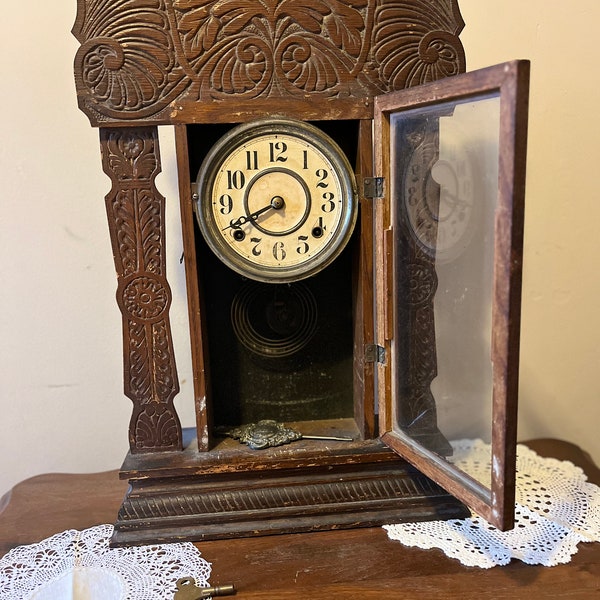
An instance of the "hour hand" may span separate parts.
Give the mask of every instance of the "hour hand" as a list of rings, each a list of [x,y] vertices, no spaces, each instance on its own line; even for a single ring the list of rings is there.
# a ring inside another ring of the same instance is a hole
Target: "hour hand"
[[[255,211],[248,215],[243,215],[236,219],[231,221],[229,225],[222,230],[224,231],[229,228],[238,229],[246,223],[254,221],[263,213],[271,209],[279,210],[285,206],[284,199],[280,196],[274,196],[271,200],[269,204],[256,211]]]

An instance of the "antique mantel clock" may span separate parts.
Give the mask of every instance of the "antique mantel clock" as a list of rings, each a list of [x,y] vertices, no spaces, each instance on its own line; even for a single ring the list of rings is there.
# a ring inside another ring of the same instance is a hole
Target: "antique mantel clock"
[[[117,297],[123,320],[125,393],[134,403],[129,429],[130,450],[120,474],[131,483],[117,519],[113,544],[182,539],[204,539],[361,526],[402,521],[466,516],[466,503],[499,527],[510,527],[514,500],[514,460],[528,63],[519,61],[467,74],[459,34],[463,25],[455,0],[416,3],[405,0],[218,1],[212,0],[79,0],[74,34],[81,44],[74,63],[79,105],[100,132],[103,168],[113,181],[106,203],[117,276]],[[172,401],[179,391],[169,321],[170,290],[165,270],[165,201],[154,185],[161,168],[157,133],[159,124],[175,128],[196,414],[195,428],[182,429]],[[490,470],[479,481],[460,471],[460,450],[462,438],[478,438],[491,445]]]

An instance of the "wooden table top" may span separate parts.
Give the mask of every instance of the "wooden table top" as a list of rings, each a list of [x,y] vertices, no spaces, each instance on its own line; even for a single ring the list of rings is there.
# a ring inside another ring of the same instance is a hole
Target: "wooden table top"
[[[569,564],[554,567],[528,566],[517,560],[506,566],[487,569],[465,567],[436,550],[409,548],[388,539],[386,532],[380,528],[362,529],[203,542],[198,545],[203,557],[212,564],[211,585],[235,583],[238,600],[274,600],[301,599],[320,600],[429,599],[443,600],[476,598],[505,599],[600,599],[600,543],[583,543]],[[128,484],[119,480],[117,471],[92,474],[50,474],[34,477],[19,484],[0,500],[0,556],[17,545],[34,543],[68,529],[84,529],[98,524],[113,523]],[[600,471],[585,453],[572,444],[555,440],[536,440],[526,444],[540,454],[573,462],[583,468],[591,482],[600,485]]]

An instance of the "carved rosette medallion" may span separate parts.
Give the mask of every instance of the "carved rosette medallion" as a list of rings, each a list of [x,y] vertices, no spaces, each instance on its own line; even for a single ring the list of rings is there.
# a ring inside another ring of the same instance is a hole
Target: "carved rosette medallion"
[[[136,275],[120,281],[120,289],[117,295],[123,314],[134,320],[144,322],[154,322],[164,317],[170,302],[170,297],[166,280],[153,275]]]
[[[155,127],[128,129],[101,129],[101,145],[104,169],[113,182],[113,188],[106,198],[106,204],[118,281],[117,300],[123,316],[125,393],[135,403],[130,426],[130,444],[132,452],[182,449],[181,427],[173,406],[173,400],[179,389],[173,351],[168,311],[172,295],[165,276],[164,212],[165,200],[155,189],[154,180],[160,169],[157,131]]]
[[[316,101],[320,99],[356,100],[368,117],[371,109],[363,101],[379,93],[407,87],[465,71],[464,51],[458,36],[464,25],[455,0],[416,1],[410,0],[260,0],[78,0],[78,14],[73,32],[81,44],[75,60],[75,76],[80,107],[96,125],[112,121],[151,119],[163,123],[174,122],[179,104],[202,102],[205,106],[229,100],[233,103],[246,99],[292,99]]]

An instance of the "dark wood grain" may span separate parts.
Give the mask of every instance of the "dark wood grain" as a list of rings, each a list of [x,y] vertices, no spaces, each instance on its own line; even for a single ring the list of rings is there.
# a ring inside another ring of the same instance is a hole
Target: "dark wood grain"
[[[38,475],[17,485],[3,497],[0,503],[0,555],[12,548],[21,545],[35,543],[50,536],[68,529],[84,529],[95,525],[112,522],[127,489],[127,482],[119,481],[118,470],[100,473],[88,474],[69,474],[59,473]]]
[[[211,584],[235,583],[239,600],[281,600],[303,598],[314,600],[362,599],[379,600],[391,598],[456,600],[488,598],[496,600],[568,599],[589,600],[600,595],[600,543],[582,543],[570,563],[553,567],[529,566],[515,560],[507,566],[488,569],[468,568],[445,556],[441,551],[410,548],[389,540],[385,531],[379,528],[213,541],[197,544],[204,558],[212,563]],[[0,514],[0,554],[18,545],[37,542],[51,535],[71,528],[80,529],[112,521],[127,485],[119,480],[117,470],[106,473],[74,475],[68,474],[52,474],[35,477],[19,484],[3,499]],[[575,445],[555,440],[537,440],[526,444],[540,454],[570,461],[583,468],[591,482],[600,484],[600,471],[585,453]]]

